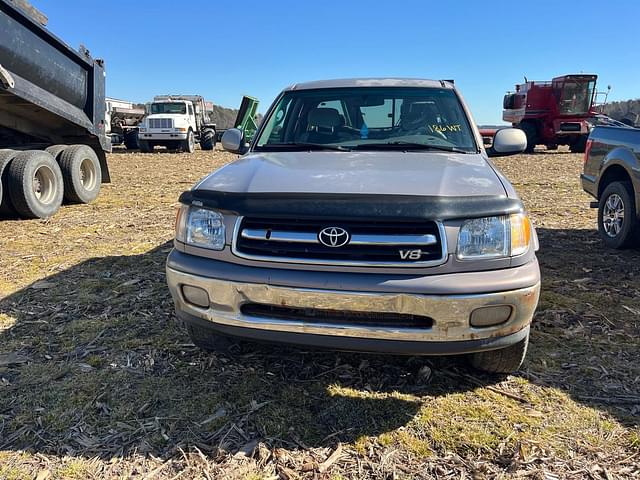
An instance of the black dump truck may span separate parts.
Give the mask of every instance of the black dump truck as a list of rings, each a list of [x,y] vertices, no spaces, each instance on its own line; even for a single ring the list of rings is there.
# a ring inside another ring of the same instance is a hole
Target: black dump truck
[[[46,218],[54,215],[63,203],[89,203],[97,197],[102,183],[110,181],[106,155],[112,148],[105,131],[105,74],[103,60],[93,59],[83,46],[77,52],[46,29],[46,17],[24,0],[0,0],[0,175],[2,180],[0,188],[0,216],[18,216],[26,218]]]

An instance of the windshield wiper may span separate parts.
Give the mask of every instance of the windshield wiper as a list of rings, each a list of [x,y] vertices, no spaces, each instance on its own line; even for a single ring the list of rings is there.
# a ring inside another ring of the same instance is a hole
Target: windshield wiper
[[[305,150],[314,151],[351,151],[352,149],[344,146],[327,144],[305,143],[289,142],[291,143],[268,143],[257,147],[257,149],[263,150],[278,149]]]
[[[390,149],[413,150],[434,150],[459,153],[473,153],[454,146],[445,146],[430,144],[425,144],[412,142],[392,141],[394,142],[376,143],[366,143],[353,146],[353,148],[360,150],[365,150],[370,149],[374,150],[381,149]]]

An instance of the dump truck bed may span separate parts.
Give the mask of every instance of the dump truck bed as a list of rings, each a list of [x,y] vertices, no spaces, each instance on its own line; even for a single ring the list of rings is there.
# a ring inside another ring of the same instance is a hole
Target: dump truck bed
[[[8,0],[0,0],[0,148],[34,148],[57,144],[85,144],[93,148],[98,155],[101,165],[103,181],[110,181],[105,152],[111,151],[111,144],[105,133],[105,75],[103,62],[92,58],[87,50],[76,51],[46,29],[27,12]]]

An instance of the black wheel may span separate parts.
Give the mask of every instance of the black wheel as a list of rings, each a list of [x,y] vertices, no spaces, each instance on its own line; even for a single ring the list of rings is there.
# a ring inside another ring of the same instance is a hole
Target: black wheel
[[[231,338],[219,335],[209,329],[204,328],[190,323],[185,324],[188,333],[194,345],[203,350],[211,352],[228,353],[234,345],[238,345]]]
[[[48,147],[44,150],[50,153],[59,163],[59,158],[61,153],[69,146],[67,145],[53,145]]]
[[[636,213],[635,201],[632,184],[629,182],[611,182],[604,190],[599,200],[598,217],[598,229],[601,237],[606,245],[611,248],[618,249],[627,248],[638,244],[640,230]]]
[[[215,130],[211,129],[205,129],[201,135],[200,146],[202,150],[212,150],[215,148],[216,140],[216,134]]]
[[[138,145],[141,152],[145,153],[149,153],[153,152],[154,146],[150,144],[149,143],[148,141],[139,139],[138,141]]]
[[[64,186],[62,173],[58,164],[48,151],[32,151],[18,152],[9,165],[8,178],[9,191],[12,205],[21,216],[28,218],[47,218],[53,216],[58,210],[62,203]]]
[[[14,215],[15,211],[11,203],[8,185],[8,166],[13,159],[18,153],[17,151],[9,150],[0,150],[0,216],[5,217]]]
[[[138,141],[138,134],[137,130],[130,130],[124,134],[124,143],[127,150],[135,150],[139,148]]]
[[[505,348],[471,354],[470,358],[470,362],[473,367],[479,370],[492,373],[511,373],[518,370],[522,364],[526,355],[529,339],[529,332],[526,337],[517,343]]]
[[[517,126],[525,133],[527,140],[527,146],[524,153],[533,153],[538,140],[538,136],[537,129],[535,124],[530,122],[523,122]]]
[[[588,137],[588,135],[583,135],[570,144],[570,151],[573,153],[584,153],[586,148],[586,144]]]
[[[96,199],[99,193],[102,181],[100,163],[94,150],[88,146],[84,145],[75,145],[67,147],[60,155],[59,162],[63,175],[64,185],[64,198],[68,201],[74,203],[89,203]]]
[[[195,139],[194,134],[192,130],[189,130],[187,135],[187,139],[185,139],[182,143],[182,150],[185,152],[189,153],[193,153],[195,150]]]

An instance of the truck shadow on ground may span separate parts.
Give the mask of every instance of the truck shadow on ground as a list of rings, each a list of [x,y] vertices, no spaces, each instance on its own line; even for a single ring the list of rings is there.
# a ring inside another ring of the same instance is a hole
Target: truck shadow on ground
[[[164,261],[171,245],[166,243],[142,255],[92,259],[43,280],[0,300],[0,325],[9,325],[0,335],[0,449],[25,449],[44,453],[112,457],[136,451],[162,457],[173,455],[181,448],[196,445],[204,451],[234,451],[256,439],[288,447],[329,446],[395,430],[406,425],[422,413],[432,399],[485,386],[494,386],[506,379],[470,371],[458,357],[433,359],[310,351],[281,346],[255,345],[230,355],[205,354],[194,348],[173,315],[173,306],[165,284]],[[594,231],[541,230],[541,263],[545,282],[540,311],[534,328],[530,355],[520,375],[536,384],[564,390],[575,399],[605,411],[627,425],[637,423],[638,406],[628,399],[638,396],[638,327],[640,281],[632,272],[640,257],[639,251],[603,252]],[[602,320],[612,303],[629,307]]]

